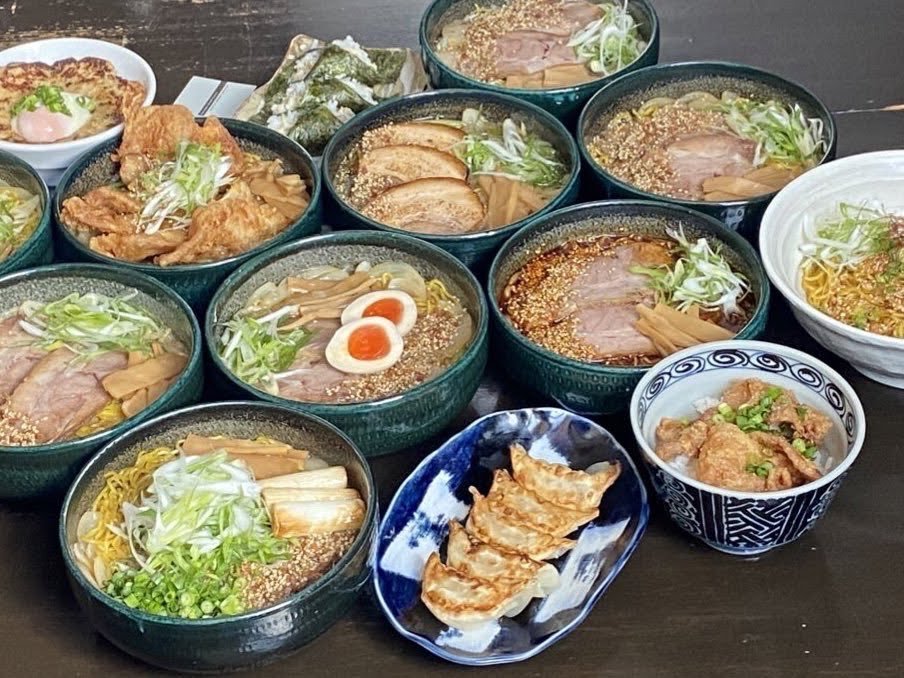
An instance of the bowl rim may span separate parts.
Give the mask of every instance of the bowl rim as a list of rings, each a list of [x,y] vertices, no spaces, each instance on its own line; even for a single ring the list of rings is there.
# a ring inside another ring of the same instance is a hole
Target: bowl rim
[[[44,206],[37,225],[33,231],[24,242],[19,245],[5,260],[0,261],[0,275],[15,271],[16,266],[24,255],[22,253],[30,247],[34,242],[50,229],[51,216],[53,212],[53,202],[51,194],[46,182],[32,165],[9,151],[0,149],[0,165],[5,167],[14,166],[22,168],[38,183],[40,195]]]
[[[643,538],[649,522],[650,510],[649,495],[637,464],[626,449],[608,429],[585,416],[555,406],[540,406],[494,411],[476,419],[441,443],[436,449],[424,457],[412,471],[403,479],[394,493],[379,523],[374,544],[373,589],[383,615],[400,635],[414,642],[433,654],[456,664],[475,666],[499,665],[519,662],[533,657],[568,635],[583,623],[628,562]],[[634,474],[639,490],[641,505],[635,537],[613,567],[612,571],[587,600],[573,622],[566,627],[551,635],[528,651],[513,655],[467,658],[456,655],[401,625],[394,615],[390,614],[380,583],[378,557],[389,516],[394,512],[403,488],[435,458],[451,442],[490,419],[524,411],[552,413],[556,415],[583,421],[598,432],[602,431],[612,440]]]
[[[565,87],[532,89],[508,87],[487,83],[465,75],[447,65],[436,53],[427,36],[427,23],[436,10],[436,5],[446,0],[432,0],[423,13],[419,23],[418,36],[421,49],[437,67],[447,75],[451,75],[466,82],[467,88],[496,93],[510,93],[517,97],[535,96],[551,96],[594,91],[626,73],[635,64],[645,58],[654,48],[658,52],[660,37],[660,26],[658,14],[650,0],[629,0],[630,3],[641,7],[651,19],[650,24],[649,38],[645,47],[634,61],[626,65],[620,70],[584,83]],[[448,5],[456,4],[458,0],[453,0]]]
[[[428,90],[389,99],[363,111],[347,122],[334,133],[325,147],[322,156],[322,179],[330,196],[342,210],[349,212],[356,219],[367,224],[369,228],[400,235],[413,236],[420,240],[441,245],[459,244],[493,239],[511,234],[540,217],[559,207],[578,185],[581,167],[581,155],[576,140],[560,120],[547,111],[532,103],[504,93],[460,88]],[[540,210],[517,221],[493,229],[456,235],[419,233],[381,223],[365,215],[340,196],[328,168],[330,159],[335,155],[340,138],[361,139],[359,129],[388,109],[409,101],[455,99],[460,97],[496,99],[499,104],[523,113],[539,121],[558,136],[568,148],[573,160],[572,165],[560,190]]]
[[[687,207],[663,202],[632,199],[619,199],[581,203],[559,209],[542,216],[520,230],[516,236],[506,241],[494,257],[487,276],[486,292],[494,321],[508,337],[514,338],[517,343],[543,360],[566,368],[608,377],[614,373],[623,376],[636,376],[646,373],[666,359],[662,359],[648,366],[618,365],[601,365],[575,360],[556,353],[530,340],[513,326],[500,309],[494,290],[500,267],[513,250],[529,237],[544,231],[548,222],[566,213],[604,209],[616,212],[621,208],[636,207],[674,213],[677,218],[683,217],[705,222],[712,226],[720,241],[738,254],[754,268],[759,268],[760,282],[757,304],[751,317],[738,333],[743,335],[758,319],[767,316],[771,297],[770,286],[756,251],[748,241],[714,217]],[[583,218],[569,223],[579,223]],[[730,341],[743,341],[743,338]]]
[[[245,263],[228,276],[212,297],[205,314],[203,334],[204,342],[215,369],[233,384],[262,401],[297,409],[301,408],[327,416],[353,412],[360,409],[379,408],[398,403],[423,393],[455,377],[459,366],[474,359],[481,351],[487,335],[490,315],[484,292],[477,278],[461,261],[437,246],[414,237],[368,230],[347,230],[316,235],[285,243],[266,252]],[[455,361],[432,378],[405,391],[380,399],[342,403],[324,403],[288,399],[268,393],[237,378],[219,356],[214,340],[215,316],[220,306],[230,298],[233,287],[243,284],[244,280],[260,270],[292,254],[310,249],[317,249],[334,244],[360,244],[386,247],[396,249],[393,242],[400,239],[406,244],[424,248],[440,257],[465,277],[476,293],[478,305],[475,331],[469,346]],[[374,238],[379,242],[366,242]]]
[[[156,95],[157,83],[155,74],[149,63],[138,53],[122,45],[105,40],[92,38],[60,36],[18,43],[0,51],[0,57],[7,51],[27,45],[48,46],[50,44],[75,43],[87,46],[103,44],[105,49],[111,49],[127,59],[133,60],[144,73],[146,80],[146,92],[141,106],[146,107],[152,103]],[[72,151],[83,148],[91,148],[121,133],[124,123],[120,123],[84,138],[56,142],[31,144],[29,143],[0,140],[0,149],[13,152],[26,150],[40,153]],[[70,56],[57,59],[75,58]]]
[[[185,627],[189,629],[207,628],[231,624],[243,624],[304,602],[342,573],[352,559],[359,555],[376,526],[377,509],[377,487],[369,464],[355,443],[339,429],[319,416],[272,403],[236,400],[201,403],[174,410],[148,420],[108,442],[87,461],[67,491],[59,514],[58,535],[65,566],[71,578],[96,601],[131,620],[159,625]],[[347,444],[361,466],[369,493],[364,521],[349,549],[330,569],[315,581],[301,590],[272,605],[237,614],[205,619],[190,619],[153,614],[129,607],[87,581],[72,556],[66,528],[66,520],[70,510],[76,488],[82,485],[102,456],[110,454],[123,438],[144,433],[170,419],[193,413],[221,409],[239,409],[246,410],[250,408],[264,412],[278,410],[283,414],[307,419],[336,435]],[[371,563],[371,554],[366,557],[366,565]]]
[[[690,70],[708,68],[729,71],[743,71],[754,80],[775,79],[803,94],[803,98],[809,97],[816,106],[820,118],[823,122],[826,139],[826,149],[814,169],[826,164],[834,154],[837,144],[837,127],[832,113],[822,100],[798,82],[761,68],[738,62],[715,60],[694,60],[680,62],[655,64],[621,74],[596,92],[587,102],[580,113],[575,133],[575,137],[582,157],[588,168],[600,178],[617,186],[620,190],[631,193],[645,200],[668,201],[691,209],[712,208],[731,208],[768,203],[780,191],[773,191],[746,199],[723,201],[692,200],[672,197],[647,191],[620,179],[601,166],[593,157],[585,141],[587,127],[591,124],[589,110],[597,100],[605,98],[606,90],[611,86],[623,85],[629,78],[654,73],[658,76]]]
[[[637,415],[641,395],[646,387],[657,377],[660,370],[652,369],[639,381],[632,395],[629,407],[629,416],[634,437],[646,461],[680,482],[703,492],[738,500],[778,500],[801,495],[828,485],[845,474],[859,456],[865,439],[866,427],[866,418],[862,403],[850,383],[835,370],[820,360],[800,350],[775,343],[751,340],[734,341],[730,340],[710,343],[682,350],[660,361],[654,368],[664,369],[703,350],[708,352],[726,349],[748,352],[769,352],[794,359],[830,378],[843,392],[851,407],[856,428],[854,439],[849,445],[847,453],[840,463],[818,479],[793,488],[760,492],[747,492],[725,489],[702,482],[682,473],[660,458],[649,445],[641,430]]]
[[[140,417],[143,412],[155,413],[179,391],[186,388],[191,380],[196,379],[202,363],[203,338],[198,320],[182,297],[170,288],[157,280],[144,274],[113,269],[107,266],[88,263],[56,263],[42,266],[23,269],[0,276],[0,284],[11,282],[18,284],[34,280],[51,279],[67,274],[88,279],[101,279],[129,286],[131,282],[116,277],[129,275],[146,289],[150,288],[174,305],[187,319],[192,337],[192,346],[188,361],[178,377],[155,402],[149,404],[145,410],[123,420],[111,428],[101,430],[89,436],[68,439],[53,443],[29,446],[0,446],[0,456],[45,456],[69,454],[104,441],[114,439],[134,428],[142,425],[141,421],[136,426],[135,417]]]
[[[904,338],[896,337],[870,332],[847,324],[814,307],[791,285],[787,284],[770,252],[768,245],[771,233],[779,228],[776,214],[783,208],[791,211],[798,199],[788,188],[803,190],[812,183],[821,183],[822,173],[858,168],[873,161],[891,160],[904,161],[904,149],[877,151],[852,155],[816,167],[801,175],[785,186],[767,208],[761,220],[759,238],[759,250],[761,254],[762,264],[771,282],[794,309],[803,313],[815,322],[861,343],[865,343],[883,348],[904,349]]]
[[[201,273],[244,262],[293,237],[291,232],[309,218],[317,215],[320,208],[322,181],[319,165],[303,147],[293,140],[275,132],[260,124],[233,118],[209,115],[211,116],[195,116],[196,121],[216,116],[233,136],[242,137],[242,133],[235,132],[230,127],[243,128],[254,136],[272,136],[301,156],[307,164],[311,174],[310,200],[304,211],[282,231],[248,251],[226,258],[214,261],[166,266],[142,262],[130,262],[112,257],[92,250],[79,240],[61,218],[63,196],[77,176],[98,156],[111,151],[118,145],[122,137],[121,133],[101,144],[95,145],[82,154],[68,167],[59,180],[53,193],[52,208],[54,229],[66,243],[92,262],[140,272],[153,276],[163,276],[184,273]],[[250,141],[255,143],[258,139],[246,137]]]

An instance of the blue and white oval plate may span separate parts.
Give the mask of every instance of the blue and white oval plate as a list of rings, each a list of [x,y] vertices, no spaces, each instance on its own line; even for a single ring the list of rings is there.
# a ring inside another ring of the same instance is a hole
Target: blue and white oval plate
[[[441,658],[464,665],[487,665],[518,662],[534,656],[569,633],[582,622],[630,558],[648,523],[649,505],[643,482],[630,456],[609,432],[586,418],[556,408],[534,408],[493,413],[476,421],[427,457],[403,483],[393,499],[382,522],[377,543],[374,580],[377,599],[386,617],[399,633]],[[576,548],[554,562],[560,573],[561,584],[549,597],[532,601],[525,611],[513,618],[504,618],[465,632],[440,623],[420,601],[422,574],[427,558],[445,542],[449,520],[465,518],[472,502],[467,488],[472,485],[487,493],[495,468],[510,468],[509,445],[521,443],[532,456],[581,470],[599,461],[621,462],[622,474],[603,497],[598,518],[575,532]]]

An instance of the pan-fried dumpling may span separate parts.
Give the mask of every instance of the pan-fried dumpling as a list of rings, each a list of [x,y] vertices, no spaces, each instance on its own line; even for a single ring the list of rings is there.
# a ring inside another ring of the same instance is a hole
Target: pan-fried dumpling
[[[484,496],[474,487],[469,487],[474,500],[466,525],[467,531],[478,540],[527,555],[535,560],[544,560],[558,558],[572,548],[576,542],[540,532],[519,521],[507,513],[501,505],[492,506]]]
[[[491,581],[470,576],[442,563],[435,551],[429,556],[422,576],[421,600],[436,618],[449,626],[460,629],[469,629],[504,616],[513,616],[523,610],[532,596],[531,580],[503,580]]]
[[[573,532],[582,525],[596,518],[599,514],[598,509],[586,511],[578,511],[562,507],[541,499],[517,483],[505,469],[495,470],[493,484],[487,497],[492,505],[498,503],[506,507],[508,513],[516,517],[521,521],[537,530],[559,537],[564,537]]]
[[[621,470],[620,463],[593,465],[594,473],[570,469],[564,465],[550,463],[530,457],[523,447],[517,443],[510,446],[510,451],[514,478],[521,485],[542,499],[563,507],[579,511],[590,511],[598,508],[604,493],[616,480]]]
[[[458,521],[451,521],[447,547],[446,561],[449,566],[472,577],[494,581],[510,579],[519,580],[528,580],[535,584],[536,591],[535,596],[544,597],[559,585],[559,573],[553,565],[536,561],[522,554],[503,550],[472,537]]]

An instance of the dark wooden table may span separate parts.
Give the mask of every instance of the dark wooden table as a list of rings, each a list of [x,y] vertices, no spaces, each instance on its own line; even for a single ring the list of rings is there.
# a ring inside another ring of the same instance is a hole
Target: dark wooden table
[[[799,347],[828,361],[853,383],[864,403],[869,427],[863,452],[826,518],[803,539],[758,559],[743,560],[713,552],[679,533],[656,506],[645,540],[583,626],[532,661],[492,671],[505,676],[691,676],[904,675],[904,576],[900,575],[904,554],[904,393],[870,382],[819,348],[795,325],[785,304],[776,302],[767,338]],[[662,62],[702,59],[737,60],[770,69],[807,85],[837,113],[840,155],[900,147],[904,137],[904,89],[902,82],[904,5],[892,0],[654,0],[662,23]],[[350,33],[366,45],[414,47],[424,0],[0,0],[0,43],[4,45],[51,36],[97,37],[124,44],[142,54],[157,71],[159,103],[172,101],[192,74],[256,83],[267,80],[293,34],[304,32],[331,39]],[[57,506],[0,507],[0,676],[109,676],[154,674],[96,635],[78,611],[65,582],[56,537]],[[444,663],[396,635],[369,600],[362,600],[350,615],[301,652],[260,672],[269,676],[461,675],[466,669]],[[450,432],[479,415],[501,408],[544,404],[538,399],[510,397],[507,385],[490,372],[471,405]],[[380,459],[373,463],[384,504],[432,444],[421,449]],[[630,450],[634,445],[624,416],[602,420]]]

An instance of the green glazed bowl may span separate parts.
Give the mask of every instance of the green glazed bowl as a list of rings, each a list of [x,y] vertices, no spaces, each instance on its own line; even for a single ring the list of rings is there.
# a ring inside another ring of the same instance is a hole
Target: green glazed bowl
[[[178,379],[155,401],[142,411],[111,428],[86,437],[37,446],[0,446],[0,499],[25,499],[61,494],[87,458],[108,441],[155,415],[197,401],[201,393],[203,376],[201,366],[201,334],[197,321],[185,302],[171,290],[154,279],[136,272],[89,264],[57,264],[44,267],[23,270],[0,278],[0,314],[28,300],[49,301],[74,292],[95,292],[113,295],[134,292],[138,293],[134,301],[152,312],[172,329],[176,336],[190,351],[189,361]]]
[[[274,249],[243,265],[218,290],[207,312],[204,330],[206,345],[214,367],[212,375],[219,390],[280,404],[324,418],[345,432],[368,457],[388,454],[420,443],[442,430],[467,406],[477,389],[486,363],[488,314],[486,302],[478,281],[461,263],[439,248],[408,236],[370,231],[348,231],[312,237]],[[393,259],[407,262],[429,277],[437,277],[464,302],[474,318],[475,335],[463,355],[452,365],[432,379],[398,395],[378,400],[344,404],[309,403],[280,398],[241,381],[225,366],[216,349],[221,335],[221,323],[231,318],[247,301],[252,292],[266,282],[276,282],[307,267],[323,264],[354,264],[366,259],[373,261]]]
[[[615,177],[596,162],[590,154],[589,145],[593,138],[602,131],[614,115],[622,111],[635,109],[651,98],[664,96],[676,98],[696,90],[719,92],[728,90],[759,99],[774,99],[787,104],[799,104],[807,116],[822,119],[827,149],[819,164],[832,160],[835,156],[837,141],[833,116],[823,103],[802,86],[771,73],[741,64],[717,62],[689,62],[651,66],[620,77],[593,96],[582,112],[578,124],[577,139],[591,182],[608,197],[653,200],[689,208],[714,217],[751,240],[755,237],[765,208],[776,193],[769,193],[746,200],[718,202],[683,200],[646,192]]]
[[[473,269],[488,265],[498,247],[521,227],[532,220],[557,208],[572,204],[577,196],[580,159],[576,144],[567,130],[555,117],[533,105],[504,94],[469,90],[442,90],[410,95],[389,100],[356,116],[337,131],[324,150],[322,171],[328,194],[347,223],[353,228],[368,228],[415,237],[442,248]],[[497,229],[461,235],[436,235],[416,233],[381,224],[360,213],[340,197],[337,188],[337,174],[342,164],[366,131],[394,122],[403,122],[432,117],[459,118],[465,108],[479,108],[491,118],[511,117],[552,144],[570,169],[562,190],[542,209],[526,218]]]
[[[0,276],[22,269],[50,263],[53,259],[53,248],[50,224],[50,193],[45,183],[36,170],[24,161],[6,151],[0,151],[0,180],[11,186],[22,188],[40,196],[41,214],[39,221],[30,237],[4,260],[0,261]]]
[[[369,579],[377,519],[376,487],[366,460],[348,438],[324,420],[287,408],[259,402],[225,402],[203,404],[179,410],[149,421],[110,442],[84,467],[65,498],[60,517],[59,538],[69,582],[81,609],[95,629],[121,650],[147,663],[178,672],[215,673],[266,664],[287,656],[323,633],[347,612]],[[105,473],[130,465],[142,450],[175,443],[189,433],[243,437],[270,436],[311,451],[329,463],[345,465],[351,486],[359,491],[367,506],[363,527],[347,553],[333,568],[305,589],[275,605],[239,615],[202,620],[192,620],[156,615],[132,609],[96,588],[81,573],[70,548],[76,539],[78,519],[91,505],[102,484]]]
[[[425,67],[433,87],[437,89],[464,88],[496,93],[505,93],[541,107],[569,126],[573,125],[582,107],[595,92],[620,75],[658,63],[660,38],[658,17],[651,3],[646,0],[628,0],[628,9],[639,25],[641,35],[647,43],[647,47],[636,60],[617,73],[575,86],[549,89],[535,89],[513,88],[489,84],[466,76],[452,69],[439,58],[434,48],[446,24],[451,21],[463,18],[476,6],[502,4],[500,0],[434,0],[427,9],[422,17],[419,30],[419,39]],[[622,0],[614,0],[620,5]]]
[[[286,172],[299,174],[307,183],[311,199],[308,207],[297,220],[276,236],[245,253],[215,262],[176,265],[163,267],[152,264],[126,262],[95,252],[75,236],[61,220],[62,203],[69,197],[80,196],[99,186],[109,184],[118,178],[117,169],[110,156],[120,143],[121,136],[86,153],[69,168],[60,180],[53,200],[53,215],[58,248],[61,258],[72,261],[84,261],[101,263],[149,275],[163,282],[180,294],[200,317],[219,284],[242,263],[278,244],[318,232],[322,222],[320,198],[321,184],[319,169],[307,152],[294,141],[261,125],[244,121],[221,118],[223,125],[236,138],[243,150],[252,152],[266,159],[281,158]]]
[[[721,241],[724,255],[731,265],[747,277],[757,301],[752,317],[746,326],[736,335],[736,339],[751,339],[760,336],[765,329],[770,291],[768,280],[754,249],[746,240],[711,217],[682,207],[653,202],[624,200],[587,203],[557,211],[523,229],[502,248],[491,266],[488,286],[495,341],[505,370],[511,379],[577,413],[593,416],[620,411],[627,407],[633,388],[649,368],[595,365],[563,357],[532,342],[519,332],[501,312],[498,301],[510,277],[539,252],[547,251],[575,238],[614,233],[634,233],[667,238],[666,229],[681,225],[689,239],[705,237]]]

